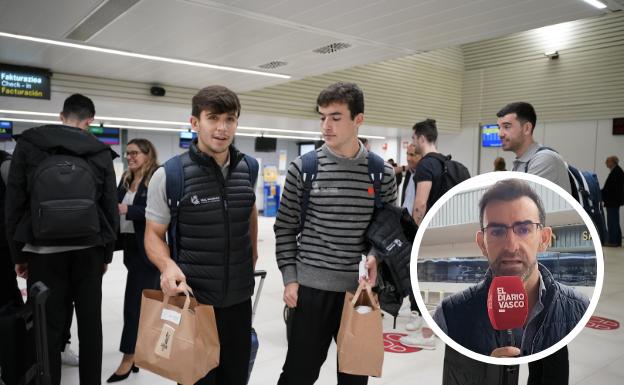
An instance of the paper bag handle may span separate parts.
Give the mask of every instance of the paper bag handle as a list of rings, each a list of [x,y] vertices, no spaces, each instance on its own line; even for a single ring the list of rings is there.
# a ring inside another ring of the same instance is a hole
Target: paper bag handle
[[[363,281],[365,282],[360,283],[357,290],[356,291],[351,302],[352,306],[355,306],[356,302],[364,289],[371,301],[371,303],[374,307],[378,309],[379,305],[372,292],[372,288],[369,282]]]
[[[190,296],[192,295],[194,296],[192,289],[187,285],[184,285],[183,290],[184,293],[186,297],[182,310],[185,311],[189,309],[190,305]],[[171,297],[171,296],[165,294],[163,300],[163,308],[168,304]]]

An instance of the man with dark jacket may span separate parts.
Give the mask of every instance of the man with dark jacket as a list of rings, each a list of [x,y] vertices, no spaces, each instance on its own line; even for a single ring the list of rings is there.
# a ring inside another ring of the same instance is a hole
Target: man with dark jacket
[[[619,211],[621,206],[624,205],[624,172],[618,164],[619,160],[617,156],[611,156],[606,159],[605,164],[611,170],[602,189],[602,196],[607,212],[608,243],[604,246],[613,247],[622,247],[622,234],[620,226],[620,220]]]
[[[4,207],[5,201],[6,185],[8,181],[8,177],[11,155],[4,151],[0,150],[0,243],[0,308],[8,304],[18,305],[23,303],[21,294],[19,290],[16,278],[15,267],[10,255],[7,238],[6,237]]]
[[[485,192],[479,204],[481,229],[476,236],[476,241],[484,256],[488,259],[489,267],[485,280],[465,290],[443,300],[436,310],[434,319],[440,328],[454,341],[476,353],[498,357],[513,357],[537,353],[550,347],[561,340],[579,323],[589,304],[587,297],[569,287],[555,281],[550,272],[537,262],[537,254],[546,250],[552,235],[552,228],[545,226],[545,211],[540,198],[526,182],[518,179],[506,179],[496,183]],[[522,328],[513,329],[515,346],[500,346],[498,332],[492,327],[487,314],[487,295],[493,276],[518,276],[522,279],[527,295],[529,307],[527,320]],[[453,358],[448,349],[445,359],[445,378],[462,378],[458,374],[471,366],[468,361],[458,356]],[[561,368],[552,368],[554,373],[548,374],[540,373],[540,377],[557,376],[557,369],[567,369],[567,354]],[[530,373],[529,383],[533,383],[531,376],[535,377],[538,373]],[[561,383],[542,380],[536,383]],[[485,379],[480,383],[490,383]],[[472,366],[485,368],[477,364]]]
[[[167,181],[173,175],[165,173],[165,168],[159,168],[149,181],[146,214],[145,249],[150,260],[161,272],[161,288],[165,294],[175,295],[190,286],[199,303],[214,305],[220,344],[220,365],[208,373],[198,384],[246,385],[251,346],[251,297],[254,287],[254,267],[257,256],[257,220],[253,176],[258,166],[232,145],[236,131],[241,107],[237,94],[222,86],[211,86],[202,89],[192,99],[191,127],[198,134],[187,153],[179,155],[183,188],[179,201],[177,218],[173,218],[168,202]],[[174,261],[165,240],[170,225],[177,226],[175,252],[177,256]]]
[[[46,307],[48,343],[52,384],[60,384],[61,372],[61,351],[63,346],[68,304],[73,301],[76,305],[81,357],[79,367],[80,384],[99,384],[101,379],[102,346],[101,291],[102,274],[111,261],[119,219],[117,211],[116,183],[112,160],[116,155],[108,146],[98,141],[87,129],[95,114],[93,102],[85,96],[75,94],[66,99],[60,117],[64,125],[50,125],[32,128],[17,137],[6,194],[6,223],[9,245],[17,274],[27,280],[29,286],[40,280],[51,290]]]

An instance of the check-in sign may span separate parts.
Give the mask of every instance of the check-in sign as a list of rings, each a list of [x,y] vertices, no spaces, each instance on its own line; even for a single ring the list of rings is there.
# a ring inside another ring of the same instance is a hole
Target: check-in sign
[[[2,64],[0,64],[0,96],[19,97],[39,99],[50,99],[50,78],[51,74],[48,70],[30,67],[24,67]]]

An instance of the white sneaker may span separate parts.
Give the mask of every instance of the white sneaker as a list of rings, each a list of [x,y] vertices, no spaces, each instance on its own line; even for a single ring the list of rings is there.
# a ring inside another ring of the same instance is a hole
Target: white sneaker
[[[423,325],[423,320],[420,316],[417,311],[412,311],[410,315],[410,318],[405,327],[407,331],[415,331],[420,329]]]
[[[400,343],[406,346],[411,347],[424,349],[429,350],[434,350],[436,346],[435,345],[435,337],[433,334],[430,338],[426,338],[419,334],[413,334],[404,336],[399,339]]]
[[[71,348],[69,343],[67,343],[63,352],[61,352],[61,358],[62,364],[70,366],[79,366],[79,358],[78,354],[74,352]]]
[[[409,301],[404,301],[403,305],[400,309],[398,315],[399,316],[403,317],[407,317],[411,315],[411,306]]]

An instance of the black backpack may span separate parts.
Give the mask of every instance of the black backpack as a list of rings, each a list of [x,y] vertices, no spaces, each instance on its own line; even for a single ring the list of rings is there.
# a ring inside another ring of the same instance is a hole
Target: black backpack
[[[442,174],[432,182],[432,188],[428,198],[427,207],[427,212],[436,201],[454,186],[470,178],[470,174],[467,168],[461,163],[452,159],[452,155],[444,155],[440,153],[433,152],[426,155],[431,157],[441,162],[442,164]]]
[[[375,200],[375,211],[366,233],[367,241],[377,249],[381,260],[378,264],[377,286],[375,287],[382,310],[394,316],[396,325],[396,318],[405,296],[409,295],[411,289],[410,278],[410,263],[412,244],[416,234],[417,226],[406,209],[390,205],[385,205],[381,199],[381,187],[385,165],[383,159],[370,151],[367,156],[368,162],[368,174],[373,184]],[[316,179],[318,166],[316,150],[312,150],[302,156],[302,170],[303,188],[301,204],[300,220],[297,241],[301,236],[305,222],[312,182]]]
[[[45,158],[36,168],[31,181],[30,193],[32,228],[35,239],[44,245],[46,241],[53,240],[77,238],[97,235],[100,231],[99,211],[97,206],[100,195],[98,187],[98,179],[91,167],[84,158],[73,154],[65,153],[54,153]]]
[[[578,169],[571,165],[566,163],[571,189],[571,194],[581,205],[590,217],[598,232],[601,242],[605,242],[607,233],[602,201],[601,191],[597,175],[591,171],[583,171]],[[541,146],[535,153],[546,150],[557,153],[557,151],[547,146]],[[525,166],[525,173],[528,171],[529,163],[528,161]]]

